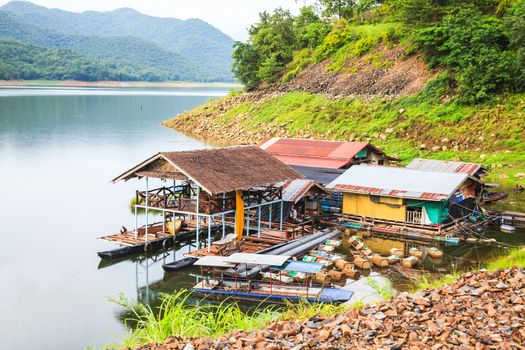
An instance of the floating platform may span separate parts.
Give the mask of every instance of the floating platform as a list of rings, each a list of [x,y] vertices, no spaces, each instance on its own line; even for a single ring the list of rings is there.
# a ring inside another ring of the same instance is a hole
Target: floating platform
[[[153,224],[148,227],[148,236],[146,241],[145,228],[140,228],[137,235],[132,231],[126,231],[122,233],[100,237],[99,239],[117,243],[123,247],[106,251],[102,251],[97,253],[101,259],[113,259],[133,254],[144,252],[152,252],[161,249],[168,249],[174,246],[175,242],[187,241],[195,238],[197,231],[196,227],[194,223],[190,223],[185,226],[175,235],[163,230],[163,224]],[[212,234],[215,234],[221,225],[211,225]],[[207,226],[200,229],[201,235],[207,235]]]

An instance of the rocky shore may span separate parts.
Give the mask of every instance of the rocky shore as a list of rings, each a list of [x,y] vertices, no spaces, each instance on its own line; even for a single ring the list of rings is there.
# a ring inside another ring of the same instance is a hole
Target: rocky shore
[[[164,344],[147,344],[138,349],[182,349],[186,350],[201,349],[402,349],[523,349],[525,342],[525,270],[515,268],[502,270],[473,272],[465,273],[455,282],[437,289],[425,290],[414,294],[402,293],[389,301],[355,310],[331,318],[315,317],[305,321],[280,321],[270,324],[267,329],[250,332],[237,332],[215,339],[185,339],[171,338]]]

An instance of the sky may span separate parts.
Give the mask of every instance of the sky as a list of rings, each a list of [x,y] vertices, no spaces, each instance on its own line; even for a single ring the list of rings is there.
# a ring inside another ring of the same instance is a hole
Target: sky
[[[258,13],[265,11],[270,11],[278,7],[282,7],[291,11],[296,14],[301,6],[313,3],[313,0],[31,0],[32,3],[50,8],[57,8],[68,11],[79,12],[88,10],[101,11],[106,11],[124,7],[129,7],[145,14],[160,17],[172,17],[181,19],[198,18],[211,24],[236,40],[244,41],[248,38],[247,28],[258,19]],[[8,0],[0,0],[0,6],[10,1]]]

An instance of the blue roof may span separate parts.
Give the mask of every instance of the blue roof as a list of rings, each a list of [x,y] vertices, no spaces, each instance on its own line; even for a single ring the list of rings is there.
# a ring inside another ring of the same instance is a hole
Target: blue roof
[[[312,262],[295,261],[291,261],[284,269],[284,270],[289,271],[299,272],[310,273],[315,273],[322,269],[324,265],[325,264]]]

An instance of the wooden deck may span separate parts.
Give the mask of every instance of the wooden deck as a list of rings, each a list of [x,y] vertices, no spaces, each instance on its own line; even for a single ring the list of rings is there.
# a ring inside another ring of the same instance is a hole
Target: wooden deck
[[[98,239],[104,240],[117,243],[124,246],[131,246],[139,244],[142,244],[146,242],[145,227],[140,227],[138,230],[138,234],[135,239],[135,232],[127,230],[125,232],[99,237]],[[152,241],[161,238],[165,238],[173,236],[168,230],[164,231],[165,227],[163,227],[162,223],[155,223],[148,226],[148,241]],[[192,231],[196,231],[196,224],[195,219],[185,225],[175,236],[183,234]],[[203,230],[207,230],[207,225],[200,228]]]
[[[261,231],[260,238],[257,233],[252,233],[248,236],[244,236],[239,246],[240,250],[236,252],[249,253],[254,253],[271,247],[280,244],[285,243],[291,240],[290,232],[286,231],[271,230]],[[212,245],[209,252],[207,247],[189,253],[185,255],[190,257],[216,256],[221,255],[216,246]],[[302,237],[303,234],[296,233],[296,238]]]

